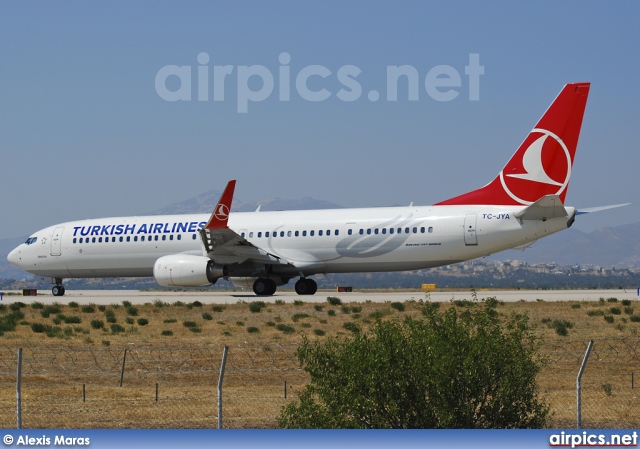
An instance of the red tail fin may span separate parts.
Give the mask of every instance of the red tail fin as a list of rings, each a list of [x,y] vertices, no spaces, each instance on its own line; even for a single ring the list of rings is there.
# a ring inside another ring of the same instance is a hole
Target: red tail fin
[[[558,195],[564,204],[589,90],[591,83],[574,83],[566,85],[497,177],[489,184],[481,188],[435,204],[444,205],[488,204],[495,205],[529,205],[546,195]]]
[[[226,228],[228,220],[236,182],[235,180],[228,181],[228,183],[208,222],[204,228],[207,229],[215,229]]]

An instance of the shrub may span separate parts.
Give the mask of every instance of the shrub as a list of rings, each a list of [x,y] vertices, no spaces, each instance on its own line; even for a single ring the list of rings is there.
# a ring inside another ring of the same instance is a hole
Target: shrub
[[[351,312],[351,307],[345,305],[341,307],[341,309],[342,313],[346,314],[350,314]]]
[[[81,323],[81,318],[78,316],[68,316],[63,319],[66,324],[77,324]]]
[[[79,306],[79,305],[76,301],[72,301],[68,303],[68,306],[71,308],[78,308]]]
[[[173,335],[173,331],[171,330],[163,330],[161,333],[161,335],[166,336],[171,336]]]
[[[609,323],[613,323],[614,321],[614,317],[611,315],[604,315],[604,320],[608,322]]]
[[[120,333],[125,331],[125,328],[122,326],[118,324],[111,324],[110,328],[112,333],[115,334]]]
[[[196,300],[197,301],[192,302],[191,305],[193,307],[203,307],[203,305],[200,301]]]
[[[167,324],[172,323],[178,322],[176,321],[178,320],[173,318],[171,319],[167,319],[163,320],[163,323]]]
[[[99,311],[104,312],[105,312],[106,308],[106,306],[104,305],[99,305],[98,308]]]
[[[51,314],[56,314],[61,312],[61,308],[59,306],[55,305],[46,305],[41,311],[40,313],[43,318],[49,318]]]
[[[265,323],[267,326],[271,327],[275,327],[276,325],[276,323],[272,321],[269,321]],[[640,316],[639,317],[640,319]]]
[[[604,314],[605,314],[603,310],[591,310],[587,311],[587,313],[588,316],[604,316]]]
[[[609,302],[617,302],[618,300],[618,299],[614,297],[609,297],[611,298],[607,298],[606,301]]]
[[[99,329],[104,328],[104,322],[101,320],[95,319],[90,322],[91,327],[95,329]]]
[[[322,311],[323,310],[323,306],[318,304],[315,304],[314,306],[314,310],[318,312]]]
[[[110,323],[116,323],[117,321],[116,317],[114,316],[107,316],[106,319],[107,322]]]
[[[297,306],[301,306],[305,303],[301,300],[296,299],[295,301],[294,299],[294,305]]]
[[[342,302],[340,298],[331,296],[329,297],[327,297],[327,301],[330,305],[337,306],[342,304]]]
[[[630,306],[625,306],[624,309],[625,314],[630,315],[632,315],[634,311],[634,308]]]
[[[629,318],[630,321],[633,322],[640,322],[640,315],[631,315]]]
[[[354,333],[358,333],[360,332],[360,328],[359,327],[356,323],[352,322],[347,322],[343,324],[343,328],[350,331]]]
[[[81,311],[84,313],[95,313],[95,306],[92,304],[88,304],[90,305],[85,305],[81,307]]]
[[[123,299],[122,304],[125,308],[131,307],[132,305],[131,301],[125,300],[124,301]]]
[[[137,324],[140,326],[145,326],[149,323],[148,319],[144,318],[138,318],[137,320]]]
[[[331,309],[327,311],[328,316],[335,316],[336,314],[335,310]]]
[[[622,312],[620,308],[616,307],[611,307],[610,309],[610,313],[613,315],[621,315]]]
[[[31,326],[32,331],[35,333],[44,333],[46,329],[46,327],[44,324],[40,323],[32,323]]]
[[[210,313],[206,312],[205,311],[202,315],[202,318],[205,320],[212,320],[213,318],[213,317]]]
[[[351,312],[354,313],[360,313],[362,311],[362,307],[360,306],[352,306],[351,308]]]
[[[15,311],[17,311],[21,309],[22,308],[26,307],[26,304],[18,301],[18,302],[11,303],[9,306],[10,310]]]
[[[104,346],[108,346],[106,347],[110,346],[110,341],[108,340],[102,340],[101,344]]]
[[[44,304],[40,302],[34,302],[31,304],[31,308],[35,310],[38,309],[44,309]]]
[[[197,326],[197,323],[193,321],[184,321],[183,324],[183,326],[188,328],[192,328]]]
[[[127,314],[131,316],[137,316],[138,314],[138,310],[136,307],[132,306],[129,306],[125,309]]]
[[[579,309],[581,308],[581,304],[572,304],[571,307],[573,309]]]
[[[224,307],[219,305],[213,305],[212,307],[212,311],[215,312],[222,312],[224,309]]]
[[[154,306],[157,308],[161,308],[167,305],[168,304],[158,299],[157,299],[153,301]]]
[[[201,333],[202,331],[202,329],[196,326],[197,327],[191,327],[187,328],[190,329],[188,330],[194,333]]]
[[[297,313],[292,316],[292,320],[295,322],[297,322],[301,319],[307,318],[311,316],[310,315],[306,313]]]
[[[314,329],[313,333],[318,336],[324,336],[326,334],[324,330],[318,329]]]
[[[405,307],[403,303],[399,302],[392,302],[391,305],[391,307],[401,312],[405,311]]]
[[[126,317],[125,320],[126,324],[133,325],[134,323],[134,319],[130,317]]]
[[[275,302],[276,305],[284,305],[285,303],[285,301],[280,299],[276,299]]]
[[[261,309],[265,307],[265,303],[262,301],[254,301],[249,304],[249,310],[253,313],[258,313],[262,310]]]
[[[251,326],[252,327],[248,327],[247,330],[248,333],[258,333],[260,328]]]
[[[241,327],[245,325],[246,324],[242,321],[236,321],[236,325]]]
[[[625,299],[623,300],[622,301],[622,305],[625,306],[630,306],[631,304],[631,300]]]
[[[276,329],[286,334],[290,334],[295,332],[295,329],[291,326],[283,324],[278,324],[276,327]]]
[[[312,342],[304,337],[296,353],[299,362],[310,375],[310,384],[298,395],[298,399],[285,405],[277,419],[278,426],[288,428],[543,428],[550,408],[541,399],[536,379],[543,363],[538,356],[539,344],[530,329],[527,316],[515,314],[508,317],[499,317],[496,300],[485,302],[462,312],[454,306],[442,313],[424,310],[423,319],[405,323],[400,320],[378,321],[368,331]]]

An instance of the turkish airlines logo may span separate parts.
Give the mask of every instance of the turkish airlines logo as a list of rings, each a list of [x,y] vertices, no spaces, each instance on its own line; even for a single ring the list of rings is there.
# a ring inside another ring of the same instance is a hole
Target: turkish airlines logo
[[[214,217],[218,220],[223,221],[227,220],[227,219],[229,215],[229,210],[227,206],[223,204],[219,204],[214,214]]]
[[[501,172],[500,179],[503,187],[508,195],[520,204],[529,205],[538,200],[545,195],[560,195],[568,185],[571,173],[571,156],[568,149],[562,140],[552,132],[542,129],[533,129],[521,147],[527,148],[523,152],[518,151]]]

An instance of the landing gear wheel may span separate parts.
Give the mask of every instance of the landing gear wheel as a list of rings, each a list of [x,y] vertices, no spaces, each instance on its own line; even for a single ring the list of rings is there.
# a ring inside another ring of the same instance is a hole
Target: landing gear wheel
[[[65,289],[64,287],[60,285],[57,285],[52,288],[52,292],[53,296],[63,296],[65,293]]]
[[[316,293],[317,289],[317,283],[313,279],[301,278],[296,282],[295,286],[295,290],[298,295],[312,295]]]
[[[256,295],[261,296],[270,296],[275,293],[277,288],[276,284],[274,280],[268,278],[264,279],[260,278],[254,282],[253,286],[253,290]]]

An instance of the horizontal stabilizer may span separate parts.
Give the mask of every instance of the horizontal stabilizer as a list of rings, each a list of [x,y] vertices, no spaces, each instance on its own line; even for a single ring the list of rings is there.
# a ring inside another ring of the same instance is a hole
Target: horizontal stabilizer
[[[515,213],[515,217],[521,220],[544,220],[548,219],[568,216],[567,212],[558,195],[546,195],[534,203],[519,212]]]
[[[632,204],[630,203],[623,203],[625,204],[610,205],[606,206],[594,207],[590,208],[580,209],[575,213],[578,215],[585,214],[594,212],[598,212],[615,208],[622,207]]]

